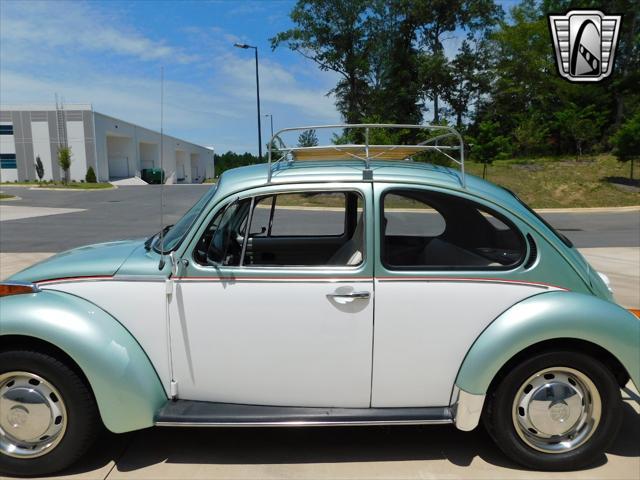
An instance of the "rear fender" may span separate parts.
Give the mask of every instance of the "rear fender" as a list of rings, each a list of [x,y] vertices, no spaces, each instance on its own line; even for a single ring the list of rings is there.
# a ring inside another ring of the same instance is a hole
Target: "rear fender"
[[[640,320],[623,308],[615,304],[587,294],[554,291],[537,295],[524,300],[500,315],[477,339],[467,354],[458,374],[456,381],[457,387],[471,394],[485,394],[495,375],[511,358],[531,345],[548,340],[567,338],[583,340],[599,345],[613,355],[625,368],[636,386],[640,386],[640,349],[638,345],[640,338]]]

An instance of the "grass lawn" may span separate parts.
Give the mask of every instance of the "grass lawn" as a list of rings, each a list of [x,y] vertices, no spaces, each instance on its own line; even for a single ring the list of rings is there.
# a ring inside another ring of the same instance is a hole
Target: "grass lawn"
[[[0,183],[0,186],[24,186],[42,188],[64,188],[84,190],[103,189],[115,188],[111,184],[106,182],[98,183],[75,182],[71,182],[67,184],[64,184],[60,182],[45,183],[31,182],[8,182],[6,183]]]
[[[622,164],[609,154],[598,156],[584,156],[580,159],[570,158],[543,158],[528,160],[505,160],[497,161],[487,169],[487,180],[506,187],[513,191],[533,208],[563,208],[623,206],[640,205],[640,181],[636,180],[632,184],[629,179],[629,163]],[[474,162],[465,163],[468,172],[482,177],[482,165]]]
[[[15,198],[15,196],[7,194],[0,193],[0,200],[11,199],[11,198]]]

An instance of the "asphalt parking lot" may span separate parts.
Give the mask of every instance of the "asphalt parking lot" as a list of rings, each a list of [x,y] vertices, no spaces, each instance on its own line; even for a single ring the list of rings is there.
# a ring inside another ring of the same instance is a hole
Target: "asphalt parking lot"
[[[408,479],[453,478],[496,479],[640,479],[640,395],[627,387],[623,392],[625,407],[623,429],[605,456],[594,460],[594,466],[584,470],[559,474],[527,471],[507,460],[481,428],[466,434],[450,426],[275,429],[271,428],[233,429],[155,428],[123,435],[105,434],[84,459],[56,478],[93,479],[252,479],[256,478],[323,479]],[[21,200],[0,202],[0,277],[54,253],[88,243],[126,238],[145,237],[160,229],[159,186],[121,187],[116,190],[68,192],[6,188],[4,192],[19,196]],[[627,306],[640,306],[640,211],[625,211],[545,212],[544,217],[572,240],[598,269],[609,274],[622,289]],[[182,186],[165,187],[165,224],[173,223],[207,190],[207,186]]]
[[[112,190],[80,191],[55,191],[14,187],[5,187],[4,192],[21,197],[20,201],[5,201],[0,204],[0,222],[9,210],[24,206],[45,209],[80,209],[69,215],[43,210],[43,215],[37,217],[6,220],[0,225],[0,250],[7,252],[57,252],[90,243],[113,240],[148,236],[160,229],[160,186],[122,187]],[[578,248],[619,247],[640,247],[640,212],[631,210],[617,212],[592,210],[585,213],[564,211],[558,212],[543,212],[543,216],[553,225],[572,240]],[[178,185],[164,187],[164,204],[165,224],[172,224],[212,186],[209,185]]]

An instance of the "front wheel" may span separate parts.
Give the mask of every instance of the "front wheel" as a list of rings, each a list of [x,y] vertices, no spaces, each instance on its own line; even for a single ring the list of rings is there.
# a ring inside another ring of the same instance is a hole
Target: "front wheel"
[[[575,352],[549,352],[536,355],[518,365],[504,377],[492,394],[488,397],[484,418],[485,426],[499,447],[513,460],[530,468],[544,470],[567,470],[580,468],[593,463],[600,457],[615,438],[622,419],[622,403],[619,386],[611,372],[600,362],[584,354]]]
[[[94,398],[83,378],[68,365],[49,355],[33,351],[0,351],[0,472],[15,475],[36,475],[53,473],[67,467],[81,456],[91,444],[99,429],[100,422]]]

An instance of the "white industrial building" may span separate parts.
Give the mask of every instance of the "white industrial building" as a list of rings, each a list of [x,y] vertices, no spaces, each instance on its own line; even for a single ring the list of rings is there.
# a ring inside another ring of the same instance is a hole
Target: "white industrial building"
[[[0,181],[5,182],[37,180],[35,168],[36,158],[40,157],[44,167],[44,180],[62,180],[64,175],[57,162],[57,153],[59,148],[66,145],[71,148],[70,180],[80,181],[85,179],[88,167],[93,167],[98,181],[110,181],[141,176],[141,170],[147,168],[160,168],[161,157],[160,153],[161,143],[163,147],[162,163],[167,184],[180,183],[199,183],[214,176],[214,153],[212,149],[167,135],[161,137],[160,133],[110,116],[95,112],[90,104],[66,104],[63,108],[53,105],[0,106]]]

